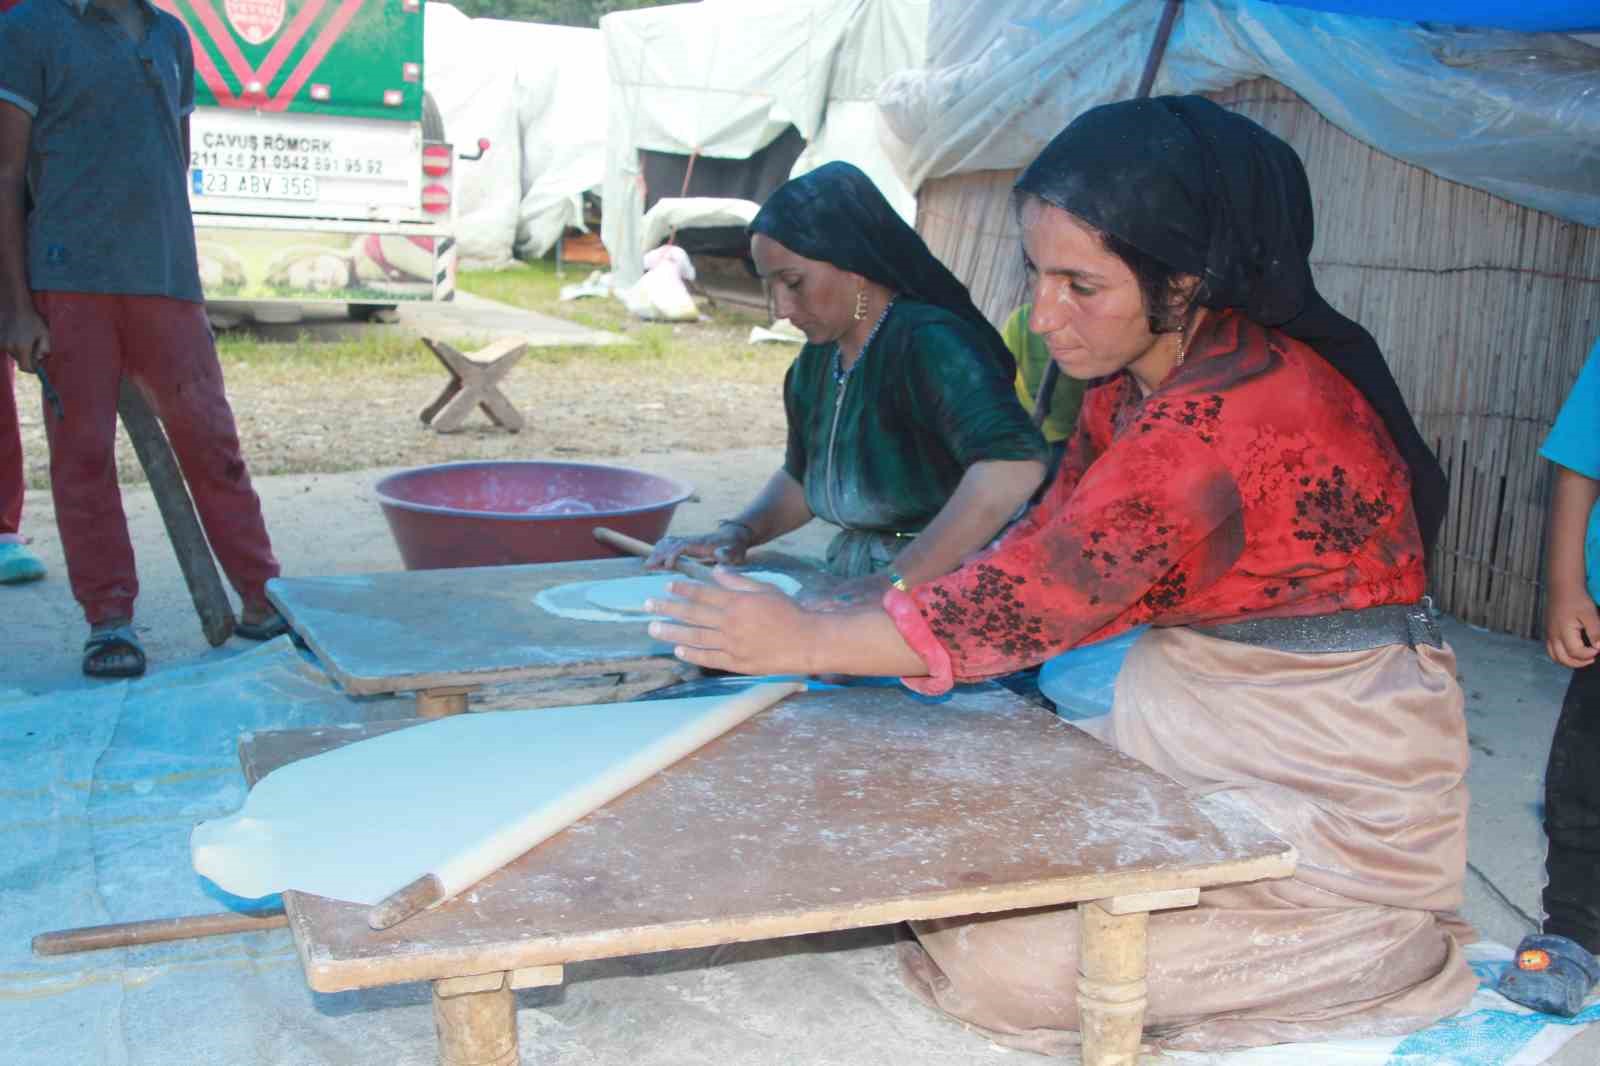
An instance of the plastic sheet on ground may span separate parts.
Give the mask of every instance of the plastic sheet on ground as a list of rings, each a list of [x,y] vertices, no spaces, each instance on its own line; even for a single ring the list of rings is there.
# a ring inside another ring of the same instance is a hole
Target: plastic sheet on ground
[[[1277,1046],[1223,1054],[1171,1053],[1172,1066],[1280,1066],[1291,1061],[1296,1066],[1539,1066],[1600,1018],[1600,995],[1593,996],[1579,1016],[1569,1019],[1534,1012],[1506,1000],[1492,990],[1501,972],[1511,963],[1513,951],[1503,945],[1485,942],[1468,946],[1464,953],[1479,979],[1479,988],[1466,1010],[1421,1032],[1399,1036]]]
[[[570,301],[584,298],[609,297],[613,292],[611,273],[594,269],[583,282],[563,285],[559,292],[559,301]]]
[[[1585,225],[1600,226],[1600,50],[1572,36],[1463,28],[1340,15],[1253,0],[1191,0],[1184,4],[1152,91],[1157,94],[1216,91],[1257,76],[1269,76],[1298,93],[1332,123],[1379,150],[1452,180]],[[908,147],[900,161],[909,187],[948,174],[1022,167],[1073,117],[1092,106],[1133,95],[1153,37],[1160,6],[1138,0],[988,0],[932,0],[928,67],[891,76],[877,94],[888,124]]]

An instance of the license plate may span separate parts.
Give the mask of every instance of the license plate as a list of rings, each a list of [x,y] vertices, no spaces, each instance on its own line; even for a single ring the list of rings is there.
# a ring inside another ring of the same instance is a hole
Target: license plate
[[[233,171],[197,168],[190,171],[192,193],[197,196],[309,201],[318,198],[318,183],[316,178],[308,175]]]

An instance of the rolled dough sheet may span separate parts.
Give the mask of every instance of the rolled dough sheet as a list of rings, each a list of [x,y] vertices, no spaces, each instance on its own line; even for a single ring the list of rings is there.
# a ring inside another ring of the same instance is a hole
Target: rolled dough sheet
[[[487,869],[465,878],[469,885],[750,716],[757,689],[768,690],[762,707],[803,686],[767,685],[736,695],[460,715],[392,732],[288,764],[257,782],[239,813],[199,824],[190,836],[194,870],[234,895],[253,899],[291,889],[367,905],[376,904],[421,875],[461,868],[462,859],[500,848],[509,835],[539,831]]]
[[[675,582],[686,580],[681,574],[662,572],[593,583],[586,591],[586,598],[593,606],[609,611],[635,613],[644,613],[647,600],[669,598],[668,586]],[[786,595],[792,596],[800,589],[800,583],[793,577],[779,572],[758,570],[745,572],[742,576],[774,586]]]

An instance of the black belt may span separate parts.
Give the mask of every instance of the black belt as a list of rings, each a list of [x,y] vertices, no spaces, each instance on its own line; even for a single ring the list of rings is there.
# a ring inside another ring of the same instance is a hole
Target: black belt
[[[1431,602],[1426,598],[1417,604],[1390,605],[1311,616],[1259,618],[1227,623],[1189,626],[1193,631],[1207,636],[1289,652],[1312,654],[1358,651],[1393,645],[1444,647],[1443,636],[1432,615]]]

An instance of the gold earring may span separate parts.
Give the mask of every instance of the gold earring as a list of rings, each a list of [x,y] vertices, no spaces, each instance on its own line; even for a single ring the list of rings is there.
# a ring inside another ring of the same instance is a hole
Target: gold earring
[[[1180,329],[1180,342],[1175,365],[1175,369],[1184,365],[1187,347],[1189,340],[1189,336],[1186,326]]]
[[[853,316],[856,321],[864,320],[867,314],[868,304],[864,286],[859,288],[856,296]]]

